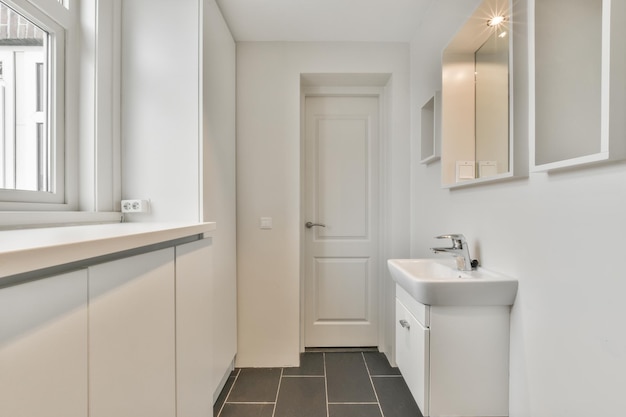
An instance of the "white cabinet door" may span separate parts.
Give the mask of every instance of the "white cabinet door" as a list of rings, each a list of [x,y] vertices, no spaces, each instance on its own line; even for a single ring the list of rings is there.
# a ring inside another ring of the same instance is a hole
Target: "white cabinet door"
[[[89,267],[89,274],[90,408],[90,417],[172,417],[176,416],[175,393],[175,292],[174,247]]]
[[[213,394],[213,401],[217,400],[226,377],[230,374],[231,369],[237,350],[237,291],[236,274],[232,273],[227,269],[223,269],[216,270],[212,278],[213,290],[212,312],[213,322],[213,338],[214,342],[213,353],[213,374],[214,378],[213,385],[214,389]],[[224,244],[221,241],[215,244]]]
[[[211,239],[209,238],[176,247],[176,333],[177,349],[176,353],[177,375],[177,415],[181,417],[206,417],[212,415],[212,395],[216,387],[214,385],[213,345],[222,343],[219,339],[212,340],[213,321],[224,317],[214,316],[212,309],[213,294],[212,289],[213,271]]]
[[[87,270],[82,270],[5,288],[0,290],[0,416],[21,417],[86,417],[88,412],[87,397],[88,362],[87,355]]]
[[[401,372],[423,415],[428,415],[429,411],[429,341],[430,331],[421,324],[407,309],[399,300],[396,300],[396,362]]]

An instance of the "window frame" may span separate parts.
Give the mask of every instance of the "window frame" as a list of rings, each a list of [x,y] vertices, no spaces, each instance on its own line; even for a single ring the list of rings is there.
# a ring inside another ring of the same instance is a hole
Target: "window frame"
[[[56,115],[64,125],[64,142],[61,154],[64,158],[64,200],[58,203],[19,202],[9,201],[0,196],[0,230],[17,228],[117,222],[121,220],[120,206],[121,194],[121,6],[123,0],[63,0],[3,0],[8,4],[22,10],[18,5],[43,10],[64,29],[65,37],[64,75],[65,82],[60,91],[64,93],[65,118]]]
[[[30,0],[1,0],[7,5],[44,30],[48,33],[47,67],[48,103],[48,140],[52,157],[50,158],[49,181],[51,185],[51,191],[33,191],[6,189],[0,189],[0,210],[59,210],[68,209],[71,205],[67,191],[66,145],[70,142],[66,127],[66,119],[67,103],[66,99],[67,49],[68,45],[66,33],[71,29],[69,23],[71,22],[70,11],[57,1],[35,0],[37,4]]]

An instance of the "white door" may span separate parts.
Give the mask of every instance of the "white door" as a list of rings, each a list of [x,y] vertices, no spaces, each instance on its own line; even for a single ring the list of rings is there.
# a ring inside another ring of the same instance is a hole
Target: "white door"
[[[379,106],[378,97],[365,96],[339,97],[306,97],[305,103],[305,221],[324,226],[304,226],[305,240],[305,278],[304,313],[305,317],[304,342],[306,347],[353,346],[378,346],[378,172]]]

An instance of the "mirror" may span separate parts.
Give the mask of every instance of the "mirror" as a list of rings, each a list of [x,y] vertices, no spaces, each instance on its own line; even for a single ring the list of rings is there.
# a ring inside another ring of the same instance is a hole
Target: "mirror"
[[[442,58],[442,181],[444,186],[453,187],[504,178],[512,176],[511,157],[512,142],[511,115],[511,49],[510,0],[484,0],[444,50]],[[501,21],[495,22],[499,16]]]

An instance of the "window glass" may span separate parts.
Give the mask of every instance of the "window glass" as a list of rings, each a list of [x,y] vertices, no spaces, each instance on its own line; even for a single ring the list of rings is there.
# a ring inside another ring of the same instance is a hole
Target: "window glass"
[[[49,170],[51,150],[49,127],[49,91],[48,87],[49,73],[48,59],[49,53],[49,33],[27,18],[0,1],[0,189],[51,192],[51,174]]]

